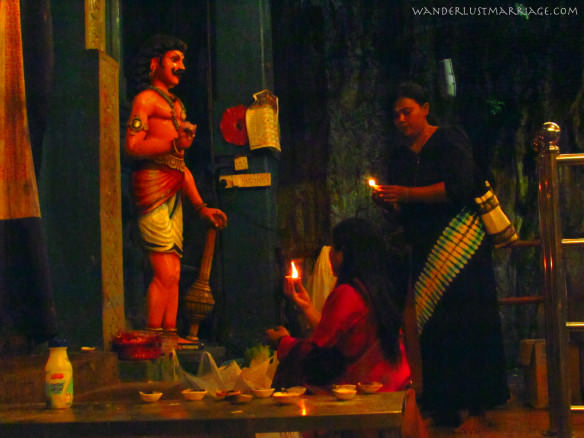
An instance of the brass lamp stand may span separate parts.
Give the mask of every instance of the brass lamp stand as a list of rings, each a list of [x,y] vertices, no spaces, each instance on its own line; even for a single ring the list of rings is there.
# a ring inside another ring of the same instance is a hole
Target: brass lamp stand
[[[186,338],[199,344],[198,332],[200,324],[212,310],[215,304],[209,283],[210,274],[213,258],[217,232],[216,228],[210,227],[207,233],[198,279],[192,285],[185,296],[184,300],[190,321],[190,330]]]

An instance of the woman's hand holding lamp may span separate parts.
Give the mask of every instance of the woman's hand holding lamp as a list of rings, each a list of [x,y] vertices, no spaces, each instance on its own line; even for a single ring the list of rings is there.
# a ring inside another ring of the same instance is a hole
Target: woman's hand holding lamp
[[[381,190],[382,186],[377,185],[376,180],[372,178],[371,177],[368,181],[368,185],[373,189],[372,192],[371,196],[374,202],[378,204],[383,205],[384,203],[384,198],[383,194]]]
[[[297,269],[295,264],[294,261],[291,261],[290,275],[288,275],[284,278],[288,279],[299,280],[301,279],[298,269]]]
[[[290,268],[290,274],[285,276],[284,289],[284,294],[291,299],[295,301],[294,296],[296,292],[296,286],[298,283],[301,287],[301,277],[298,270],[295,265],[294,261],[291,261]]]
[[[302,279],[299,272],[296,267],[293,261],[291,264],[291,274],[285,277],[284,288],[284,294],[288,297],[302,310],[308,309],[312,305],[312,301],[308,292],[302,285]]]

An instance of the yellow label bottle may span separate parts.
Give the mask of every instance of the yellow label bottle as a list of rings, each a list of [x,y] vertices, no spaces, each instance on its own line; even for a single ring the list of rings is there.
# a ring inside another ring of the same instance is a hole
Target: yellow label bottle
[[[45,391],[47,404],[47,408],[60,409],[71,407],[73,400],[73,370],[67,354],[67,344],[66,340],[60,339],[54,339],[49,342],[49,357],[45,366]]]

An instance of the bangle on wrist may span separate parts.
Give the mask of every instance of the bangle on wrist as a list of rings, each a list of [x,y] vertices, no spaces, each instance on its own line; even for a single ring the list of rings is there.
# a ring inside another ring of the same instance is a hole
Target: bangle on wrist
[[[201,211],[206,207],[207,207],[207,203],[203,202],[200,203],[200,204],[195,207],[195,211],[200,214]]]

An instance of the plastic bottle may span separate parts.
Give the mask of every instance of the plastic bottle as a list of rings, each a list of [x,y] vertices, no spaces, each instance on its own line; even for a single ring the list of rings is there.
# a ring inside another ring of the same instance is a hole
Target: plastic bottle
[[[63,339],[54,339],[49,342],[49,347],[50,353],[45,368],[45,390],[47,407],[53,409],[61,409],[71,407],[73,400],[73,370],[67,354],[67,341]]]

